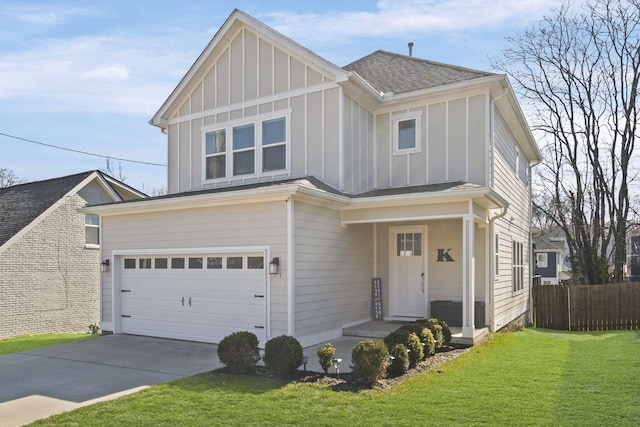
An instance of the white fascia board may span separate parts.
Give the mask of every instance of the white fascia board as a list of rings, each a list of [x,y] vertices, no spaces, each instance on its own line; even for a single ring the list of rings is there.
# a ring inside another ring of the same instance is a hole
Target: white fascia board
[[[383,101],[383,93],[379,92],[365,80],[357,73],[353,71],[348,72],[348,79],[353,82],[380,103]]]
[[[190,196],[170,197],[165,197],[158,199],[143,199],[138,201],[92,206],[82,209],[83,212],[109,216],[138,213],[169,211],[234,204],[244,204],[277,201],[294,195],[298,193],[323,198],[329,201],[348,203],[349,199],[318,190],[311,189],[297,184],[289,184],[271,188],[266,187],[253,189],[200,194]]]
[[[508,202],[503,198],[496,194],[492,189],[485,188],[479,189],[445,191],[430,193],[419,193],[395,195],[361,198],[352,199],[351,204],[343,210],[352,210],[382,207],[421,204],[442,203],[466,201],[476,198],[486,197],[500,207],[508,207]]]

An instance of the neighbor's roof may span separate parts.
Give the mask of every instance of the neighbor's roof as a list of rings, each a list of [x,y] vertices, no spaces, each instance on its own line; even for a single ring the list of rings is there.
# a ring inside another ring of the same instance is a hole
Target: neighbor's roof
[[[344,71],[354,71],[374,88],[382,93],[389,93],[398,94],[410,92],[487,77],[498,76],[497,74],[460,67],[404,55],[379,50],[343,67]]]
[[[0,189],[0,247],[18,232],[24,228],[55,203],[95,171],[88,171],[82,173],[58,178],[16,185]]]
[[[561,243],[551,241],[545,237],[535,237],[534,242],[536,251],[542,251],[547,250],[556,251],[564,251],[564,249],[561,245]]]

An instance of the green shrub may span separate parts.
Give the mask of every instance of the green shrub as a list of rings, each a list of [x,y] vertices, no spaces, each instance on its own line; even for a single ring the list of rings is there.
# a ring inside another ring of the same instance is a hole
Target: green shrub
[[[447,345],[451,342],[452,336],[451,331],[446,321],[440,319],[432,318],[428,320],[430,321],[441,326],[443,335],[443,345]]]
[[[329,368],[333,365],[333,360],[336,352],[335,347],[330,343],[328,343],[323,346],[317,349],[316,353],[319,359],[319,363],[325,374],[327,376]]]
[[[429,328],[423,328],[423,333],[421,337],[422,343],[424,344],[423,348],[424,352],[424,357],[425,359],[435,354],[436,345],[435,340],[431,331]]]
[[[414,368],[420,360],[421,361],[424,357],[424,353],[422,344],[419,338],[416,333],[412,332],[407,336],[406,346],[409,353],[409,368]]]
[[[265,346],[264,362],[266,369],[274,372],[279,375],[286,375],[294,373],[303,361],[303,350],[301,344],[293,337],[283,335],[272,339],[267,342]]]
[[[390,352],[391,360],[388,369],[389,373],[394,376],[398,376],[402,375],[408,371],[409,365],[409,357],[407,349],[403,344],[395,344]]]
[[[373,383],[384,377],[388,364],[389,353],[385,344],[382,340],[374,339],[376,340],[363,340],[356,344],[352,351],[352,361],[353,365],[351,367],[354,374],[368,382]]]
[[[256,358],[259,354],[258,339],[256,335],[250,332],[236,332],[223,338],[219,343],[217,353],[220,360],[231,372],[238,373],[249,373],[254,369],[256,362]]]
[[[430,324],[430,328],[433,334],[434,339],[436,348],[441,348],[444,344],[444,337],[442,328],[440,324],[436,323],[432,323]]]

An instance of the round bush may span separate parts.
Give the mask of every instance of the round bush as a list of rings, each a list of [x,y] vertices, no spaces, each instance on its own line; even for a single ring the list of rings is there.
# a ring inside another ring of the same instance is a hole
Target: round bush
[[[388,369],[389,373],[394,376],[398,376],[402,375],[408,371],[409,365],[409,357],[407,349],[403,344],[395,344],[390,352],[391,360]]]
[[[421,335],[421,340],[424,345],[423,350],[424,348],[424,357],[425,359],[435,354],[436,345],[435,340],[432,333],[430,329],[425,327]]]
[[[271,339],[266,343],[265,348],[264,360],[266,369],[274,372],[279,375],[284,375],[293,374],[303,362],[303,350],[301,344],[293,337],[284,335]]]
[[[421,361],[424,357],[424,353],[422,344],[416,333],[413,332],[408,335],[407,340],[405,344],[409,353],[409,368],[414,368],[420,360]]]
[[[217,353],[220,360],[231,372],[238,373],[249,373],[255,368],[256,358],[259,355],[258,340],[257,336],[250,332],[236,332],[223,338],[219,343]]]
[[[433,318],[428,320],[432,321],[432,322],[441,326],[443,335],[443,343],[444,345],[448,345],[451,341],[452,337],[452,334],[450,328],[446,322],[445,320]]]
[[[376,340],[363,340],[356,344],[352,351],[352,361],[353,365],[351,366],[353,373],[368,382],[373,383],[384,377],[388,364],[389,353],[385,344],[382,340],[374,339]]]
[[[333,365],[333,360],[336,352],[335,347],[330,343],[328,343],[323,346],[317,349],[316,353],[319,359],[319,363],[325,374],[327,376],[329,368]]]
[[[441,348],[444,344],[444,337],[442,328],[440,324],[436,323],[431,323],[430,330],[431,328],[435,342],[436,348]]]

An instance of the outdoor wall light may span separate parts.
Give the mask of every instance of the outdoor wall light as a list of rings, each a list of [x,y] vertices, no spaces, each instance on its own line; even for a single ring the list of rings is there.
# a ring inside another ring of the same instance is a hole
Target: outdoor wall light
[[[100,270],[103,274],[104,273],[109,271],[110,260],[109,259],[105,259],[105,260],[101,262],[100,266]]]
[[[279,257],[274,257],[269,263],[268,268],[270,276],[271,275],[278,275],[279,273]]]

